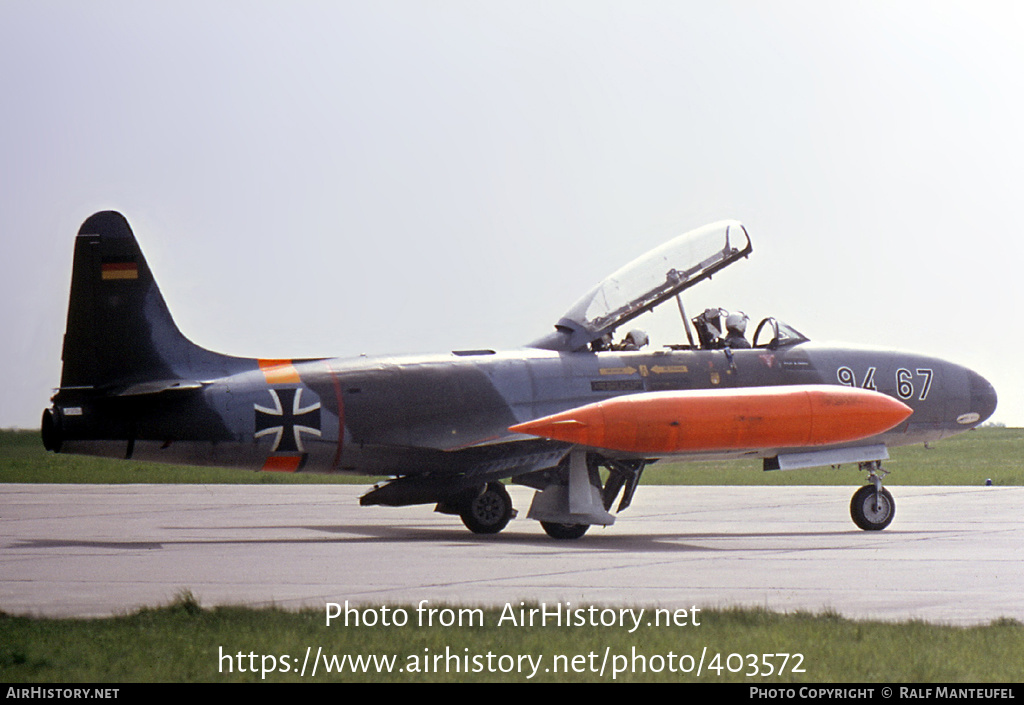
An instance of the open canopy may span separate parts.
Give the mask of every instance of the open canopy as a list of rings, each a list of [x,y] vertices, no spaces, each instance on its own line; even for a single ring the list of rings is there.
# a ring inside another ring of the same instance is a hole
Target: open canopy
[[[612,332],[617,328],[752,252],[750,240],[745,228],[737,221],[720,221],[685,233],[640,257],[613,273],[579,299],[557,323],[555,332],[533,343],[534,347],[559,350],[578,350]]]

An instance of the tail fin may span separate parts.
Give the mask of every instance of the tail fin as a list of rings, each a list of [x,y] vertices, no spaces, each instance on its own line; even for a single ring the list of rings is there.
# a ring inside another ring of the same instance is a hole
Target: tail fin
[[[211,352],[193,344],[177,328],[127,221],[119,212],[98,212],[83,223],[76,238],[70,298],[63,352],[62,389],[89,389],[117,394],[146,383],[161,382],[169,385],[227,374],[238,359]]]
[[[257,370],[257,361],[217,354],[193,344],[177,328],[126,219],[118,212],[108,211],[94,214],[83,223],[76,238],[69,306],[62,358],[61,386],[42,418],[42,439],[47,450],[131,458],[138,440],[162,440],[166,444],[175,439],[224,440],[232,435],[201,395],[208,382],[247,369]],[[153,413],[154,401],[160,400],[158,413]]]

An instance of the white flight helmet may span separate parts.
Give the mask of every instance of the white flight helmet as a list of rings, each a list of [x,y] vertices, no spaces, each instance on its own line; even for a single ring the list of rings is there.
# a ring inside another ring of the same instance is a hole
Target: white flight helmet
[[[626,337],[631,340],[633,344],[638,350],[648,344],[649,340],[647,335],[644,331],[635,329],[628,332]]]
[[[742,312],[728,314],[726,321],[726,327],[728,331],[739,333],[741,335],[745,334],[748,318],[746,314]]]

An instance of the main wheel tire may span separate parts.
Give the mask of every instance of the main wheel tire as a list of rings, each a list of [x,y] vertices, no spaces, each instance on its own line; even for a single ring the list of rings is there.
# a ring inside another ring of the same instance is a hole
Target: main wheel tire
[[[878,531],[887,527],[893,519],[895,514],[895,502],[888,489],[882,488],[877,492],[877,504],[876,500],[876,489],[874,485],[866,485],[858,490],[853,496],[850,507],[851,516],[855,524],[860,528],[867,531]]]
[[[492,482],[487,485],[483,492],[468,500],[460,515],[463,522],[473,533],[484,534],[496,534],[505,528],[513,516],[513,508],[512,501],[504,485],[498,482]]]
[[[553,522],[543,522],[542,520],[541,524],[546,533],[552,538],[562,540],[572,540],[581,538],[586,533],[589,528],[589,524],[569,524]]]

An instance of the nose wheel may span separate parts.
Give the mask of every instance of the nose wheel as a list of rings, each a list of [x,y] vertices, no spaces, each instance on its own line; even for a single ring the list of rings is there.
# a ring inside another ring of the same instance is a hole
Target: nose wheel
[[[875,485],[865,485],[856,492],[851,501],[851,516],[855,524],[860,528],[867,531],[878,531],[887,527],[891,522],[895,513],[895,502],[889,491],[884,488],[876,489]]]
[[[861,464],[862,469],[867,469],[871,483],[860,488],[853,496],[850,507],[851,517],[855,524],[864,531],[878,531],[886,528],[891,522],[895,514],[895,502],[890,492],[881,485],[882,477],[887,473],[882,469],[879,460]]]

